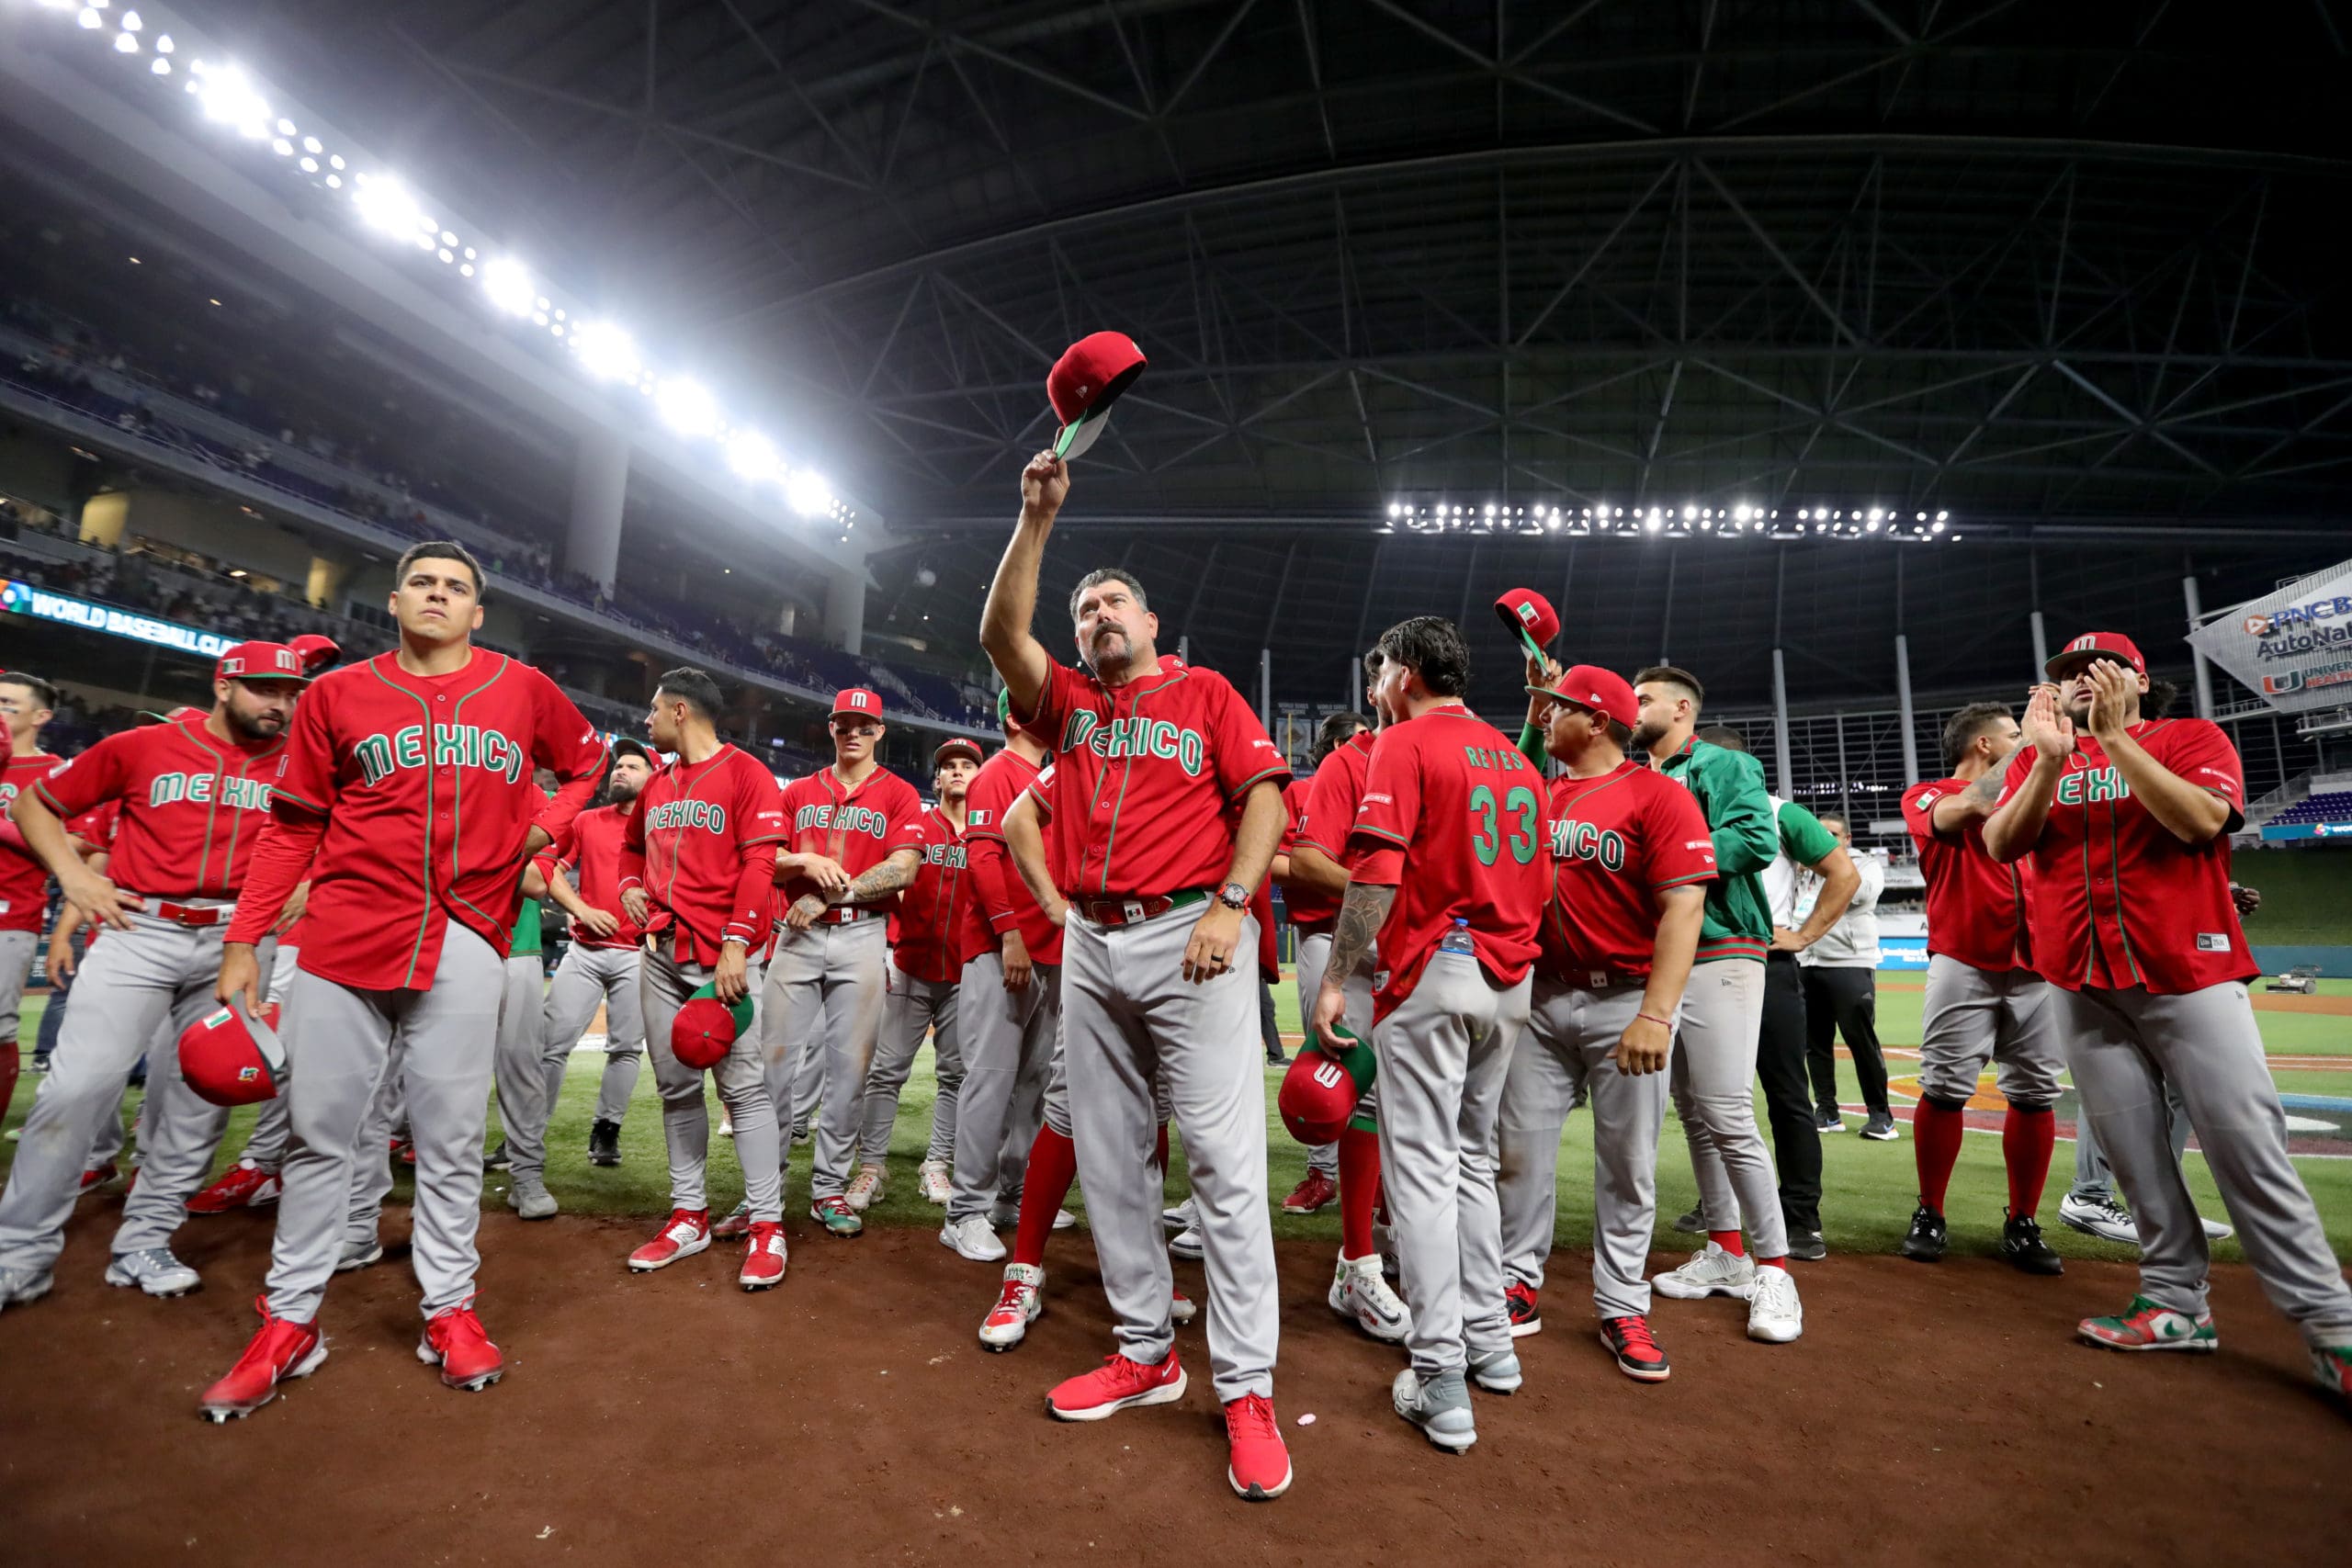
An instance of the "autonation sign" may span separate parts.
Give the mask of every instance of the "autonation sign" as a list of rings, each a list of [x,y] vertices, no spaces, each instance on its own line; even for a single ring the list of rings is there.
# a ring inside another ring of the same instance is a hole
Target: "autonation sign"
[[[2346,561],[2236,607],[2192,631],[2189,640],[2199,652],[2282,711],[2298,712],[2352,704],[2352,561]]]
[[[0,580],[0,611],[51,622],[74,626],[137,642],[214,659],[236,642],[235,638],[45,590],[22,581]]]

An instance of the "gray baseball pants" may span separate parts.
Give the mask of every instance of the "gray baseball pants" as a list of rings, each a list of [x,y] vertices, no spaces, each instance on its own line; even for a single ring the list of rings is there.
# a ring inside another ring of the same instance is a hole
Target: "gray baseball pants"
[[[2015,1106],[2047,1107],[2060,1096],[2064,1055],[2050,985],[2031,970],[1985,971],[1947,954],[1931,954],[1926,983],[1919,1082],[1924,1096],[1962,1102],[1974,1093],[1985,1060],[1995,1063],[1997,1089]]]
[[[87,952],[77,976],[75,1003],[67,1015],[45,1079],[21,1131],[16,1156],[0,1207],[0,1267],[44,1273],[55,1262],[92,1148],[110,1129],[115,1148],[121,1145],[120,1103],[131,1069],[160,1036],[169,1041],[218,1006],[213,997],[226,924],[193,929],[132,910],[129,931],[111,931]],[[206,1179],[229,1112],[198,1098],[182,1080],[175,1048],[151,1052],[142,1114],[141,1174],[128,1198],[111,1247],[114,1255],[167,1245],[186,1217],[186,1201]]]
[[[893,960],[888,967],[888,986],[878,1043],[866,1081],[863,1111],[862,1160],[877,1167],[886,1159],[903,1088],[927,1033],[934,1047],[936,1091],[925,1161],[950,1162],[955,1151],[958,1096],[964,1071],[957,1034],[958,985],[925,980],[906,974]]]
[[[560,1094],[569,1058],[602,1004],[606,1014],[605,1055],[594,1120],[620,1124],[638,1083],[646,1038],[640,990],[641,952],[634,947],[587,947],[575,942],[568,949],[551,981],[542,1019],[549,1115]]]
[[[2240,1240],[2267,1295],[2314,1346],[2352,1346],[2352,1292],[2326,1239],[2316,1208],[2287,1153],[2284,1116],[2245,986],[2233,981],[2175,996],[2155,996],[2140,987],[2052,992],[2085,1115],[2095,1130],[2132,1208],[2141,1244],[2141,1293],[2168,1309],[2195,1315],[2206,1310],[2209,1249],[2199,1218],[2170,1146],[2165,1087],[2177,1087]]]
[[[1537,977],[1532,986],[1529,1023],[1512,1056],[1499,1113],[1499,1188],[1504,1267],[1507,1277],[1541,1291],[1555,1235],[1558,1156],[1563,1130],[1573,1108],[1589,1100],[1593,1118],[1595,1215],[1592,1275],[1595,1303],[1601,1318],[1647,1314],[1652,1296],[1645,1271],[1655,1224],[1657,1159],[1667,1099],[1667,1073],[1626,1076],[1608,1055],[1640,1010],[1646,989],[1637,983],[1584,989]]]
[[[370,1098],[353,1146],[350,1181],[342,1245],[346,1249],[365,1247],[377,1242],[382,1207],[397,1181],[390,1149],[395,1131],[408,1122],[405,1043],[395,1037],[388,1053],[383,1076]]]
[[[483,939],[454,920],[448,923],[432,987],[424,991],[349,988],[307,971],[298,971],[281,1017],[288,1060],[293,1139],[288,1156],[267,1286],[271,1314],[303,1323],[316,1319],[354,1206],[354,1176],[387,1163],[380,1136],[370,1148],[358,1141],[380,1090],[393,1080],[403,1088],[418,1165],[413,1207],[412,1260],[426,1316],[466,1303],[474,1294],[482,1178],[481,1151],[504,978],[500,956]]]
[[[698,1213],[709,1208],[706,1182],[710,1129],[701,1071],[678,1062],[669,1043],[676,1014],[685,1000],[713,977],[712,966],[680,963],[659,948],[641,958],[640,987],[647,1048],[661,1097],[674,1209]],[[765,1047],[772,1014],[762,1010],[763,966],[754,959],[747,968],[748,993],[754,1000],[754,1019],[712,1074],[735,1127],[736,1150],[753,1221],[782,1221],[782,1134],[769,1090],[774,1056],[785,1047]]]
[[[513,1161],[517,1169],[535,1172],[544,1168],[544,1134],[554,1105],[544,1064],[542,1017],[547,979],[543,960],[538,954],[511,956],[505,961],[493,1066],[502,1124],[510,1156],[514,1156],[518,1130],[526,1143],[521,1158]]]
[[[1414,1308],[1408,1344],[1413,1371],[1422,1382],[1466,1369],[1470,1359],[1510,1348],[1496,1153],[1499,1113],[1514,1049],[1530,1016],[1531,977],[1499,988],[1488,978],[1475,954],[1438,951],[1431,955],[1412,992],[1374,1029],[1383,1100],[1380,1134],[1383,1184],[1396,1241],[1404,1293]]]
[[[1208,1289],[1207,1337],[1216,1396],[1222,1404],[1250,1393],[1271,1397],[1279,1337],[1279,1308],[1267,1191],[1265,1062],[1257,1029],[1258,933],[1255,919],[1245,914],[1229,972],[1198,985],[1182,977],[1182,955],[1204,908],[1196,903],[1121,928],[1096,926],[1073,911],[1064,930],[1063,1028],[1077,1163],[1120,1352],[1145,1365],[1160,1363],[1172,1348],[1171,1271],[1161,1219],[1162,1179],[1153,1160],[1158,1130],[1154,1075],[1164,1072],[1174,1119],[1186,1153],[1204,1252]]]
[[[816,1114],[811,1167],[811,1201],[843,1195],[859,1143],[865,1087],[877,1041],[888,983],[887,919],[873,918],[835,925],[817,924],[798,933],[778,925],[775,949],[767,964],[763,1010],[771,1024],[772,1043],[767,1053],[768,1090],[775,1105],[788,1108],[802,1070],[814,1054],[823,1055],[825,1078],[821,1107]],[[734,1119],[739,1145],[744,1128],[740,1111]]]
[[[1755,1119],[1754,1086],[1766,976],[1764,964],[1735,957],[1695,964],[1685,991],[1668,1073],[1669,1091],[1685,1132],[1697,1180],[1704,1225],[1710,1231],[1739,1230],[1744,1217],[1751,1253],[1758,1258],[1785,1257],[1788,1236],[1773,1163]]]
[[[2075,1175],[2067,1196],[2091,1201],[2112,1201],[2116,1179],[2088,1118],[2078,1107],[2075,1137]],[[2184,1157],[2191,1130],[2188,1117],[2177,1087],[2168,1080],[2165,1086],[2168,1115],[2168,1143],[2177,1166]]]
[[[1327,932],[1303,936],[1298,942],[1295,967],[1299,1015],[1307,1036],[1300,1048],[1314,1049],[1318,1043],[1308,1023],[1328,963],[1332,938]],[[1360,1039],[1370,1039],[1373,995],[1370,976],[1376,964],[1371,955],[1344,988],[1347,1008],[1342,1021]],[[1339,1144],[1335,1141],[1309,1146],[1308,1167],[1337,1181]],[[1377,1120],[1377,1080],[1361,1098],[1354,1115]]]
[[[1064,1001],[1064,966],[1033,963],[1030,985],[1016,992],[1004,989],[1001,953],[989,949],[965,964],[958,990],[957,1024],[964,1071],[957,1099],[949,1223],[971,1214],[985,1215],[995,1201],[1018,1204],[1029,1150],[1044,1114],[1047,1085],[1055,1074]]]
[[[251,1134],[239,1158],[263,1171],[275,1172],[281,1168],[290,1133],[290,1102],[288,1095],[282,1094],[263,1102]],[[299,960],[300,947],[280,942],[269,972],[266,998],[282,1006],[288,999]]]
[[[37,931],[0,931],[0,1044],[17,1045],[20,1028],[21,1001],[40,942]]]

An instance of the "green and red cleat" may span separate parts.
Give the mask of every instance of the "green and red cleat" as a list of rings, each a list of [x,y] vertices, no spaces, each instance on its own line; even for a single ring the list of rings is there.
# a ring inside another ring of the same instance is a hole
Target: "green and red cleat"
[[[2311,1359],[2314,1380],[2324,1388],[2335,1395],[2348,1405],[2352,1405],[2352,1346],[2312,1347]]]
[[[2211,1352],[2218,1348],[2218,1337],[2210,1311],[2195,1317],[2164,1307],[2143,1295],[2136,1295],[2124,1312],[2117,1315],[2088,1318],[2078,1323],[2078,1335],[2087,1342],[2102,1348],[2130,1351],[2180,1350]]]

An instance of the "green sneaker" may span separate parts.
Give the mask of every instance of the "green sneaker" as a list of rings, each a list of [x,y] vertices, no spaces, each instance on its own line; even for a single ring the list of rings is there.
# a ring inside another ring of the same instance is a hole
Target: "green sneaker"
[[[863,1233],[863,1218],[853,1210],[844,1197],[837,1195],[819,1200],[811,1204],[810,1217],[821,1224],[829,1235],[843,1238],[854,1237]]]
[[[2352,1405],[2352,1346],[2341,1347],[2313,1347],[2311,1350],[2311,1360],[2314,1377],[2321,1386],[2335,1394],[2348,1405]]]
[[[2109,1348],[2133,1351],[2166,1350],[2211,1351],[2218,1348],[2218,1337],[2210,1311],[2195,1317],[2164,1307],[2143,1296],[2136,1295],[2122,1314],[2083,1319],[2078,1325],[2078,1335],[2091,1344]]]

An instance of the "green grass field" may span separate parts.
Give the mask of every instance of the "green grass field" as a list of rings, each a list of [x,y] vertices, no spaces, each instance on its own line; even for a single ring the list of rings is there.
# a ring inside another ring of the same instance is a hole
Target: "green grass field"
[[[650,1074],[642,1075],[623,1134],[624,1165],[616,1169],[593,1169],[585,1162],[585,1144],[603,1057],[577,1055],[551,1129],[549,1186],[568,1212],[657,1217],[667,1210],[665,1167],[658,1108]],[[1825,1139],[1825,1235],[1835,1251],[1892,1251],[1901,1238],[1917,1198],[1907,1122],[1899,1143],[1869,1143],[1853,1134]],[[917,1196],[912,1178],[928,1134],[933,1089],[927,1049],[902,1100],[894,1137],[887,1197],[868,1213],[869,1224],[933,1226],[940,1213]],[[1997,1136],[1971,1135],[1964,1145],[1948,1202],[1955,1251],[1990,1252],[1997,1236],[2006,1190]],[[1589,1122],[1572,1118],[1562,1149],[1558,1239],[1564,1247],[1588,1246],[1592,1226]],[[2265,1012],[2257,1015],[2273,1055],[2352,1055],[2352,1017]],[[2339,1257],[2352,1258],[2352,1158],[2298,1160]],[[1659,1160],[1659,1253],[1673,1253],[1683,1242],[1666,1224],[1696,1199],[1685,1141],[1670,1111]],[[2042,1213],[2052,1245],[2066,1256],[2124,1258],[2130,1251],[2078,1235],[2055,1224],[2055,1210],[2072,1169],[2072,1144],[2059,1144]],[[1922,994],[1902,987],[1917,976],[1889,976],[1880,1001],[1881,1037],[1890,1047],[1917,1046]],[[1283,1130],[1272,1110],[1281,1071],[1268,1069],[1270,1189],[1279,1198],[1303,1176],[1306,1151]],[[2352,1097],[2352,1074],[2292,1071],[2278,1074],[2282,1092]],[[1338,1243],[1337,1210],[1312,1216],[1274,1215],[1276,1235]],[[715,1202],[731,1202],[741,1182],[730,1144],[714,1139],[711,1188]],[[2186,1163],[2191,1186],[2209,1216],[2224,1213],[2201,1157],[2192,1152]],[[236,1112],[220,1157],[225,1168],[243,1143],[255,1112]],[[795,1150],[788,1192],[806,1203],[808,1149]],[[1279,1016],[1287,1033],[1299,1028],[1293,987],[1277,988]],[[42,1000],[28,998],[21,1047],[28,1060]],[[35,1080],[28,1076],[17,1095],[6,1125],[17,1126],[29,1107]],[[2352,997],[2352,981],[2324,982],[2324,994]],[[1170,1201],[1183,1190],[1180,1140]],[[501,1201],[504,1179],[492,1175],[486,1202]],[[2243,1260],[2234,1242],[2216,1248],[2222,1261]],[[1843,1068],[1846,1103],[1860,1100],[1849,1071]],[[0,1142],[0,1169],[13,1157],[14,1144]],[[1890,1068],[1898,1078],[1911,1067],[1898,1059]],[[404,1179],[395,1200],[408,1196]]]

